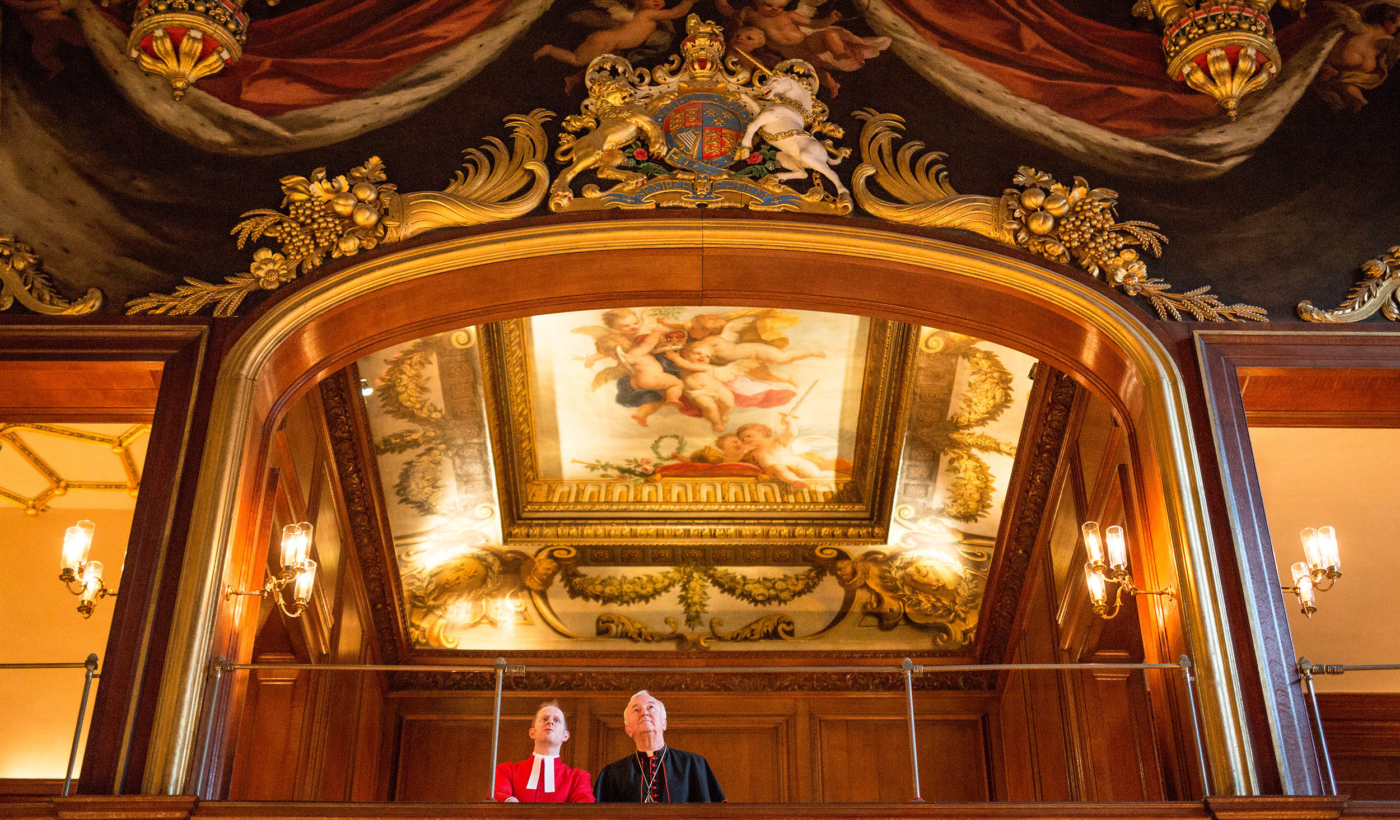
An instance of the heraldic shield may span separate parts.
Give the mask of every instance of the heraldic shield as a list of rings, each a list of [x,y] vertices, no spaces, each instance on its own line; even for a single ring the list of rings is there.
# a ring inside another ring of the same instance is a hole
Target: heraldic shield
[[[827,121],[827,107],[816,98],[820,80],[811,64],[788,59],[771,70],[743,68],[734,58],[724,61],[725,44],[721,27],[691,14],[679,56],[654,70],[638,69],[617,55],[601,55],[590,64],[584,77],[589,93],[578,114],[566,118],[555,157],[568,165],[551,185],[549,207],[556,212],[610,209],[650,209],[658,207],[723,207],[845,215],[852,210],[851,194],[831,167],[850,155],[850,149],[836,147],[828,137],[842,138],[842,128]],[[586,183],[576,195],[571,185],[585,171],[617,183],[606,189]],[[798,192],[784,182],[811,179],[807,192]]]

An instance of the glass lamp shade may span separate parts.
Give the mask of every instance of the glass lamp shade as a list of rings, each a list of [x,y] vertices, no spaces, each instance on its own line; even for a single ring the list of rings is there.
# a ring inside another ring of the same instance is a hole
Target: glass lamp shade
[[[1340,575],[1339,552],[1334,527],[1327,526],[1318,529],[1306,528],[1300,534],[1303,545],[1306,564],[1313,574],[1319,576],[1336,577]]]
[[[1315,610],[1316,598],[1316,592],[1315,587],[1308,564],[1303,562],[1296,562],[1291,567],[1291,571],[1297,596],[1305,614],[1309,614]]]
[[[1089,565],[1097,567],[1105,564],[1105,556],[1103,544],[1100,534],[1098,523],[1093,521],[1088,521],[1083,524],[1081,528]]]
[[[312,594],[317,568],[316,562],[305,558],[297,568],[297,574],[294,586],[294,598],[297,603],[304,606],[309,602]]]
[[[81,577],[83,587],[80,597],[80,604],[90,606],[96,601],[103,586],[102,578],[104,569],[102,562],[92,561],[84,565]]]
[[[1105,533],[1107,561],[1111,569],[1118,571],[1125,571],[1128,566],[1128,557],[1124,532],[1122,526],[1110,526]]]
[[[1087,589],[1093,606],[1097,609],[1101,609],[1106,605],[1107,597],[1106,581],[1099,567],[1090,564],[1085,567]]]
[[[309,523],[303,523],[285,525],[282,531],[281,550],[281,565],[284,570],[295,570],[307,562],[312,539],[313,526]]]
[[[67,528],[62,549],[62,568],[66,574],[76,575],[80,566],[87,562],[95,529],[93,522],[86,520],[82,520],[72,527]]]

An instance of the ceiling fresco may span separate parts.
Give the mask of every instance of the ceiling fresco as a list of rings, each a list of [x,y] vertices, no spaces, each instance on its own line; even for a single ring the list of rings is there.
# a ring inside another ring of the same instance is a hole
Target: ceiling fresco
[[[541,316],[440,334],[372,354],[359,362],[411,642],[415,648],[473,650],[781,649],[795,642],[830,649],[965,653],[973,638],[1031,385],[1033,358],[958,334],[845,315],[736,307],[632,307]]]
[[[754,71],[798,58],[812,65],[829,123],[854,137],[863,108],[902,116],[908,137],[945,154],[958,191],[1001,192],[1023,166],[1116,199],[1125,218],[1157,226],[1170,241],[1152,272],[1184,293],[1208,285],[1225,300],[1264,307],[1272,321],[1298,321],[1301,300],[1330,309],[1343,301],[1357,276],[1394,280],[1384,251],[1395,244],[1400,165],[1384,161],[1400,117],[1400,93],[1389,79],[1400,23],[1396,0],[1314,3],[1251,1],[1209,24],[1236,26],[1249,43],[1250,66],[1226,65],[1250,91],[1232,102],[1220,96],[1227,83],[1206,77],[1193,85],[1166,70],[1210,4],[1166,0],[1129,4],[1099,0],[871,0],[788,0],[649,0],[639,9],[610,0],[446,0],[436,3],[364,2],[339,15],[340,0],[285,0],[274,8],[252,1],[242,59],[196,81],[177,103],[167,77],[150,75],[129,57],[127,6],[53,0],[2,0],[3,141],[0,145],[0,232],[32,248],[36,258],[14,277],[38,294],[46,271],[66,300],[100,287],[113,314],[145,293],[168,293],[187,277],[215,282],[250,265],[254,253],[228,234],[243,214],[277,205],[279,181],[329,168],[329,181],[377,156],[400,190],[435,191],[460,163],[461,151],[501,132],[503,118],[547,108],[550,146],[587,96],[580,66],[607,50],[650,72],[678,53],[689,13],[720,26],[725,54]],[[281,273],[264,258],[258,270],[274,288]],[[849,186],[855,157],[832,170]],[[1220,70],[1201,55],[1200,71]],[[564,168],[550,156],[551,175]]]

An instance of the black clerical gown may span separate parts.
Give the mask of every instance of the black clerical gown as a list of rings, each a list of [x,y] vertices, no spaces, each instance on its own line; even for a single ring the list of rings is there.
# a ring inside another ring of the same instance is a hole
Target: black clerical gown
[[[647,766],[646,754],[635,753],[605,766],[598,774],[595,784],[595,792],[598,802],[645,802],[645,784],[654,783],[652,790],[655,802],[685,803],[690,802],[725,802],[725,797],[708,763],[702,756],[667,747],[663,758],[660,751],[655,753],[662,761],[661,767]],[[650,775],[653,767],[662,769],[655,778]]]

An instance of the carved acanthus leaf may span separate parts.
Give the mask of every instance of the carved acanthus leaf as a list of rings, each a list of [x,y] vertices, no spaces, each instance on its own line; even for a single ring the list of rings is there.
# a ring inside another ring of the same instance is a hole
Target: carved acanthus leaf
[[[1373,315],[1379,310],[1390,321],[1400,321],[1400,244],[1375,258],[1367,261],[1361,265],[1362,279],[1354,285],[1341,305],[1334,309],[1328,310],[1315,307],[1307,299],[1297,306],[1298,314],[1306,321],[1324,323],[1348,323],[1360,321]]]
[[[95,312],[103,304],[103,293],[97,289],[90,289],[81,299],[71,302],[63,298],[54,287],[48,275],[43,269],[43,263],[30,246],[17,242],[12,236],[0,236],[0,311],[6,310],[16,302],[37,313],[48,315],[81,315]]]

